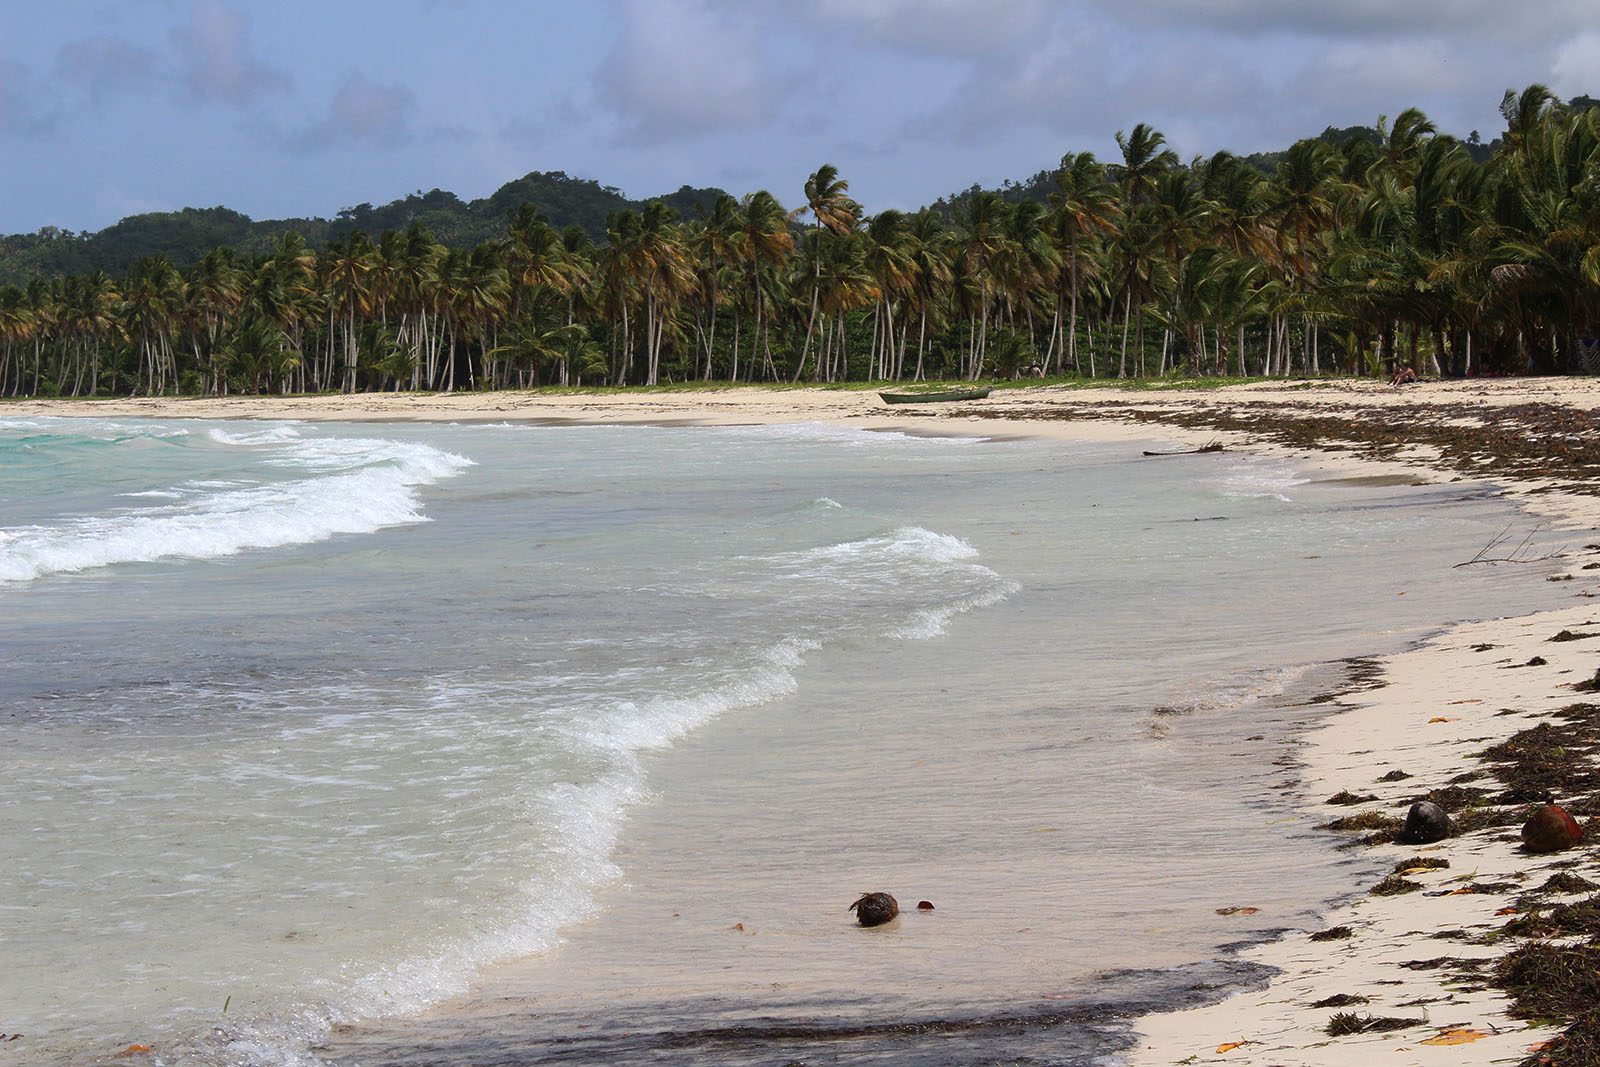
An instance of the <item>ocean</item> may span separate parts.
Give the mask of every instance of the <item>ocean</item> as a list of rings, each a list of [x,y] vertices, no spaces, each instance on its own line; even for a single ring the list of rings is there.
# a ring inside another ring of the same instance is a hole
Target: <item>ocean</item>
[[[0,1028],[0,1060],[41,1065],[87,1064],[132,1048],[127,1061],[191,1065],[590,1063],[1097,1063],[1128,1044],[1127,1018],[1260,980],[1226,948],[1308,923],[1365,868],[1314,829],[1320,801],[1294,791],[1294,750],[1355,657],[1397,650],[1453,620],[1526,614],[1561,596],[1550,564],[1456,567],[1501,532],[1533,529],[1489,484],[1311,477],[1288,461],[1240,453],[1144,458],[1139,445],[874,432],[836,425],[672,427],[21,418],[0,416]],[[863,891],[893,892],[904,911],[891,925],[865,931],[845,909]]]

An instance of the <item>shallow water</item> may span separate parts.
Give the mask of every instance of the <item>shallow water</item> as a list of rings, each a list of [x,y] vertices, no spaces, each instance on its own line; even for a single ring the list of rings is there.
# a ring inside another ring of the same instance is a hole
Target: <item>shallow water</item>
[[[0,420],[0,739],[8,748],[0,827],[14,861],[0,873],[5,959],[0,1001],[31,1062],[77,1062],[138,1042],[172,1064],[308,1062],[334,1026],[377,1017],[396,1021],[337,1037],[327,1056],[429,1063],[407,1049],[435,1039],[458,1060],[671,1058],[676,1033],[769,1027],[700,1045],[765,1063],[789,1027],[866,1028],[845,1046],[856,1063],[903,1051],[906,1035],[873,1030],[879,1020],[962,1021],[950,1063],[1017,1040],[1012,1014],[1052,1033],[1036,1052],[1061,1063],[1109,1049],[1088,1016],[1181,997],[1219,944],[1300,920],[1339,887],[1342,863],[1281,798],[1304,688],[1323,685],[1327,659],[1395,648],[1442,621],[1532,611],[1553,596],[1537,569],[1454,568],[1515,517],[1482,488],[1307,483],[1286,463],[1230,454],[1145,461],[1129,446],[917,438],[832,427],[706,428],[236,424],[178,421]],[[854,929],[843,906],[866,888],[938,904],[876,932]],[[407,1018],[488,974],[479,994],[420,1024]],[[503,996],[533,1000],[486,1027]],[[573,1044],[596,1029],[645,1037]],[[1239,903],[1262,909],[1247,919],[1215,912]]]

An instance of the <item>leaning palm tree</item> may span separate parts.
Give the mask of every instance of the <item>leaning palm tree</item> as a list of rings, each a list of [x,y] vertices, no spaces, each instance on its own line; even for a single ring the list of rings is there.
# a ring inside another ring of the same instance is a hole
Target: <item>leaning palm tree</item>
[[[849,182],[839,178],[837,168],[830,164],[824,164],[805,181],[804,188],[806,204],[788,213],[790,221],[808,212],[813,218],[816,228],[805,246],[810,267],[811,292],[804,344],[795,370],[794,381],[799,379],[808,360],[817,320],[821,266],[828,240],[841,238],[853,231],[859,224],[863,213],[862,206],[848,196]]]

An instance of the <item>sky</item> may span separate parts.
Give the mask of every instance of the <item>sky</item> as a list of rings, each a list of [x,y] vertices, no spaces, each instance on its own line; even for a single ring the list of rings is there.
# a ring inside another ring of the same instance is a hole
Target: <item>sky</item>
[[[1181,157],[1278,149],[1329,126],[1367,125],[1417,106],[1444,132],[1490,140],[1505,128],[1498,109],[1504,91],[1542,82],[1562,98],[1600,94],[1600,0],[958,0],[117,0],[0,0],[0,233],[98,230],[134,213],[223,205],[258,219],[333,215],[342,208],[442,187],[470,201],[529,171],[563,171],[645,198],[689,186],[718,186],[738,195],[765,188],[790,208],[801,203],[806,176],[831,162],[869,212],[915,208],[971,186],[1025,180],[1078,150],[1117,159],[1116,133],[1143,122],[1162,132]]]

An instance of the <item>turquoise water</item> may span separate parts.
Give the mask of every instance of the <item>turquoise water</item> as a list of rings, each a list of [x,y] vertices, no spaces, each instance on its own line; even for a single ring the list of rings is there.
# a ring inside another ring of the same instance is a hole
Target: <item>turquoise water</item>
[[[1287,744],[1301,713],[1283,698],[1334,657],[1396,648],[1438,623],[1546,607],[1554,594],[1538,569],[1452,568],[1517,517],[1481,486],[1395,487],[1308,481],[1287,463],[1233,454],[1147,461],[1128,445],[929,438],[821,426],[698,428],[304,424],[0,418],[0,840],[1,1011],[21,1062],[76,1063],[141,1043],[167,1064],[307,1063],[342,1057],[333,1028],[357,1023],[401,1063],[419,1028],[452,1025],[417,1013],[497,982],[548,1007],[494,1027],[504,1041],[559,1041],[603,1016],[647,1033],[758,1018],[859,1021],[865,1009],[849,991],[875,975],[897,990],[872,1013],[969,1018],[1075,996],[1107,968],[1148,971],[1129,1005],[1225,942],[1298,920],[1340,887],[1340,857],[1296,823],[1255,735]],[[936,917],[902,918],[890,939],[858,937],[842,907],[863,888],[939,897]],[[1274,902],[1251,927],[1215,914],[1241,898]],[[1139,833],[1108,832],[1097,814],[1137,804]]]

